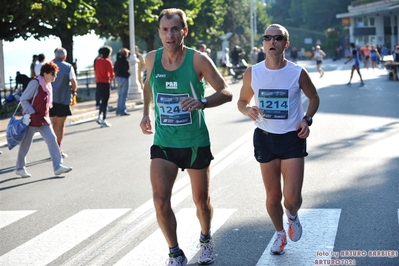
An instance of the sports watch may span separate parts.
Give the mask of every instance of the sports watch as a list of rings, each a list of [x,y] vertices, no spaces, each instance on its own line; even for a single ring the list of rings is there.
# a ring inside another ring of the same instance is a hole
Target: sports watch
[[[205,98],[201,98],[201,100],[200,100],[203,105],[203,106],[202,110],[206,108],[208,104],[208,100]]]
[[[302,118],[307,122],[308,126],[311,126],[313,121],[311,116],[306,116],[306,115]]]

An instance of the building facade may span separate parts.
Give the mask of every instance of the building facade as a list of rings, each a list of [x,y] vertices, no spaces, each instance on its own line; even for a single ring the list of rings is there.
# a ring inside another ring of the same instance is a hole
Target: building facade
[[[362,0],[354,1],[348,8],[348,12],[346,13],[337,14],[336,17],[342,19],[343,24],[349,28],[349,42],[353,42],[358,46],[363,46],[367,44],[379,46],[386,45],[387,48],[393,51],[395,46],[399,44],[399,0],[361,1]]]

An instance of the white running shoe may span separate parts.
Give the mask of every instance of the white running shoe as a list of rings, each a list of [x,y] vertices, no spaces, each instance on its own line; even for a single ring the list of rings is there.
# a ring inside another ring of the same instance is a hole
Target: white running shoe
[[[169,257],[167,261],[166,262],[166,266],[186,266],[188,262],[187,258],[184,253],[185,252],[181,251],[181,255],[174,258],[172,254],[169,254]]]
[[[97,123],[101,125],[102,121],[101,115],[100,114],[96,120]]]
[[[103,120],[101,124],[101,128],[107,127],[111,127],[112,125],[105,120]]]
[[[28,173],[25,168],[21,168],[23,169],[17,170],[15,172],[16,174],[24,178],[31,177],[31,174]]]
[[[284,232],[284,233],[279,234],[278,232],[275,240],[271,247],[270,252],[273,255],[281,255],[285,253],[284,249],[286,244],[287,244],[287,239],[285,231]]]
[[[72,167],[68,167],[61,165],[60,166],[56,171],[55,169],[54,173],[55,175],[59,175],[70,172],[72,169]]]
[[[292,221],[289,217],[288,220],[289,227],[288,232],[288,234],[291,240],[295,242],[299,240],[301,238],[302,232],[302,228],[301,224],[299,220],[298,214],[297,214],[295,219],[293,220]]]
[[[212,240],[207,241],[209,242],[200,242],[200,252],[198,260],[198,264],[201,265],[207,265],[213,263],[215,259],[215,255],[214,254]]]

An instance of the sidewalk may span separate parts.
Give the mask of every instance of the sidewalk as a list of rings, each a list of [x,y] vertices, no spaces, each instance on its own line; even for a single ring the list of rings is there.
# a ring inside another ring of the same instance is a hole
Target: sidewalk
[[[85,96],[86,100],[75,105],[71,107],[72,116],[68,116],[66,124],[72,124],[82,120],[93,119],[97,118],[98,114],[98,110],[96,110],[94,96],[95,89],[90,90],[90,96]],[[10,117],[6,118],[0,118],[0,147],[6,145],[6,130]],[[117,104],[118,95],[117,90],[111,90],[110,97],[108,104],[109,107],[108,112],[115,112]],[[137,100],[126,100],[126,109],[129,110],[134,108],[138,105],[142,105],[142,98]],[[78,88],[78,95],[80,90],[82,95],[88,91],[84,88]]]
[[[88,90],[86,85],[84,84],[78,86],[78,93],[83,99],[83,101],[71,107],[72,116],[68,116],[66,124],[67,126],[83,120],[96,119],[98,115],[98,110],[96,110],[94,97],[95,93],[95,89],[90,86]],[[6,130],[10,117],[6,118],[0,118],[0,147],[7,146],[6,137]],[[116,111],[118,95],[116,88],[115,90],[111,90],[110,97],[108,104],[109,108],[108,111],[112,113]],[[128,111],[137,107],[138,106],[144,104],[142,99],[129,100],[129,98],[126,102],[126,108]],[[228,85],[232,84],[231,76],[226,76],[228,77],[224,77]],[[207,89],[211,87],[208,84]]]

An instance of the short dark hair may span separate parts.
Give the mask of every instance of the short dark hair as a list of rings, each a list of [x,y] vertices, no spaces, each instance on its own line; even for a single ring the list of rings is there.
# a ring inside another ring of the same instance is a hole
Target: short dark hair
[[[171,19],[174,15],[178,15],[180,18],[182,23],[182,27],[185,28],[187,27],[187,18],[185,13],[183,10],[176,8],[169,8],[161,11],[160,15],[158,17],[158,28],[161,20],[165,15],[167,19]]]
[[[351,44],[350,42],[350,47],[355,48],[355,44],[352,42]]]
[[[38,58],[39,62],[43,62],[45,58],[45,55],[42,53],[38,55]]]
[[[44,76],[44,73],[47,73],[58,72],[59,68],[55,63],[51,62],[46,62],[48,63],[43,64],[40,71],[40,75],[43,76]]]
[[[103,46],[101,52],[102,50],[101,54],[102,58],[108,58],[111,53],[112,53],[112,48],[109,46]]]

